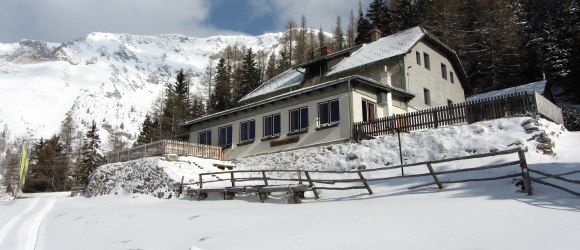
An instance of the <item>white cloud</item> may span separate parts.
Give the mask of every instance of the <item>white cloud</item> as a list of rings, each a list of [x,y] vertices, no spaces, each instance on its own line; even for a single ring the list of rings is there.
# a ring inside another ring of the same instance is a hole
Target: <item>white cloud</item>
[[[0,41],[7,42],[12,42],[22,39],[34,39],[58,42],[66,41],[96,31],[118,33],[145,34],[155,34],[176,33],[194,36],[204,36],[235,32],[218,30],[204,23],[210,10],[209,0],[35,0],[0,0]]]

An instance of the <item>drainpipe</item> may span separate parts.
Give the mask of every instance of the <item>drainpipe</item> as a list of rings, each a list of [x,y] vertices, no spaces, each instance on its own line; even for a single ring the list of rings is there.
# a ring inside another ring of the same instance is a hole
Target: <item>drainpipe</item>
[[[351,79],[353,78],[349,78],[348,81],[348,95],[349,113],[349,123],[350,137],[352,141],[352,139],[354,135],[353,130],[353,120],[354,122],[353,115],[352,105],[353,99],[352,94],[352,90]]]

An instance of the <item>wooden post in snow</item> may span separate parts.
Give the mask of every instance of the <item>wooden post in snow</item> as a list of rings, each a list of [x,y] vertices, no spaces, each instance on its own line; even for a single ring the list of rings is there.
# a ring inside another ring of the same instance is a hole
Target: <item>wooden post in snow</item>
[[[440,181],[438,177],[432,167],[431,163],[427,163],[427,167],[435,182],[439,189],[443,189],[443,186]]]
[[[305,171],[305,175],[309,183],[310,188],[311,187],[314,194],[315,195],[315,199],[319,199],[319,195],[318,192],[314,186],[314,185],[308,171]]]
[[[519,149],[518,154],[520,161],[520,166],[522,171],[522,175],[524,184],[524,186],[528,195],[531,195],[532,193],[531,180],[530,178],[527,164],[524,151]]]

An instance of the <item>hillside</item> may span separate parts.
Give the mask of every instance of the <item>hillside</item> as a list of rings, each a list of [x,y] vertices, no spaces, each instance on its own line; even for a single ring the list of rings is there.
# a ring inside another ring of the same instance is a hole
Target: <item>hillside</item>
[[[154,100],[162,94],[165,84],[173,82],[177,70],[182,69],[192,71],[192,91],[199,91],[201,74],[209,59],[228,45],[236,44],[257,50],[274,51],[280,34],[273,33],[255,37],[247,36],[217,36],[205,38],[198,38],[174,35],[143,36],[126,34],[92,33],[80,38],[60,44],[40,41],[23,40],[13,44],[0,44],[0,132],[7,128],[12,139],[27,134],[36,138],[52,136],[58,129],[67,112],[71,114],[76,124],[80,124],[83,131],[93,119],[97,122],[103,142],[113,129],[123,132],[130,142],[134,141],[145,115],[149,111]]]
[[[286,204],[286,194],[273,194],[262,204],[254,194],[241,195],[232,200],[224,200],[218,195],[199,202],[187,197],[166,199],[155,198],[150,194],[141,194],[112,183],[127,177],[138,177],[116,183],[129,185],[138,184],[139,172],[147,168],[175,181],[183,176],[194,179],[198,173],[218,170],[211,166],[211,161],[186,156],[177,162],[168,162],[155,158],[151,158],[103,166],[99,171],[108,172],[116,168],[120,174],[101,183],[111,182],[115,195],[104,195],[88,199],[83,197],[67,197],[68,193],[26,194],[26,199],[0,202],[0,249],[192,249],[434,249],[574,249],[577,244],[579,200],[576,196],[534,183],[534,194],[530,196],[520,192],[511,179],[446,185],[442,191],[433,186],[408,191],[408,187],[429,181],[430,177],[371,183],[374,193],[370,195],[364,190],[334,191],[324,190],[316,201],[309,192],[300,205]],[[580,133],[564,131],[562,127],[544,120],[523,125],[527,118],[511,118],[417,132],[404,136],[406,162],[410,162],[501,150],[510,147],[527,147],[526,157],[530,168],[556,173],[577,169],[580,162],[576,153],[580,140]],[[350,169],[350,163],[342,163],[350,152],[352,165],[366,164],[371,167],[387,164],[396,164],[395,137],[388,136],[356,144],[345,144],[245,159],[238,162],[238,169],[279,167],[292,170],[297,164],[306,169]],[[485,160],[470,160],[434,166],[438,170],[442,168],[459,169],[502,161],[504,157],[495,157]],[[541,143],[536,140],[542,132],[546,133],[554,145],[554,155],[536,149]],[[470,176],[480,177],[504,173],[518,173],[518,167],[501,170],[484,170]],[[578,179],[580,174],[575,174],[570,179]]]
[[[559,145],[559,141],[570,134],[561,126],[543,119],[536,121],[526,118],[506,118],[466,125],[426,130],[402,135],[403,157],[405,164],[486,153],[521,147],[527,150],[526,156],[530,163],[547,163],[568,157],[567,148]],[[398,141],[397,136],[386,136],[371,140],[366,140],[359,144],[350,143],[303,149],[238,159],[234,161],[237,170],[274,169],[329,170],[336,171],[353,170],[362,165],[369,169],[400,165]],[[220,172],[213,164],[219,161],[182,156],[178,162],[168,162],[157,156],[128,162],[105,165],[99,168],[93,176],[88,189],[89,195],[131,193],[148,193],[158,196],[163,192],[162,196],[168,197],[170,191],[174,191],[171,183],[178,183],[183,176],[186,182],[197,182],[199,173]],[[469,161],[446,163],[442,168],[447,169],[453,164],[458,164],[452,168],[470,168]],[[515,169],[499,169],[500,173],[513,174]],[[500,157],[496,159],[482,159],[482,163],[475,163],[480,166],[487,161],[492,161],[505,158]],[[390,176],[400,174],[398,170],[385,173]],[[204,181],[216,180],[218,177],[207,176]],[[380,175],[384,173],[366,173],[371,177]],[[224,183],[210,183],[209,186],[224,185]],[[152,187],[150,183],[162,183],[157,187]],[[289,173],[284,177],[290,177],[295,173]],[[419,172],[426,172],[422,167]],[[417,178],[417,182],[425,181]]]

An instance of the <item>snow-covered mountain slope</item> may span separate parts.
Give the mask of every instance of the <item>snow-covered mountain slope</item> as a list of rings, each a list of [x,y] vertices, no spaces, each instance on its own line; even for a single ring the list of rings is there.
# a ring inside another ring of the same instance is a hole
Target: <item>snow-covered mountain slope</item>
[[[227,46],[236,44],[257,50],[273,51],[281,34],[273,33],[255,37],[247,36],[217,36],[205,38],[197,38],[175,35],[144,36],[125,34],[91,33],[84,37],[60,44],[26,40],[12,44],[0,44],[0,130],[7,126],[13,138],[28,133],[38,137],[49,137],[58,131],[65,114],[69,111],[77,124],[87,126],[94,119],[101,129],[101,139],[105,142],[110,129],[117,129],[131,136],[138,134],[140,124],[151,107],[152,102],[160,95],[167,83],[173,82],[176,71],[180,69],[189,70],[193,73],[192,90],[198,88],[203,69],[211,57]]]

